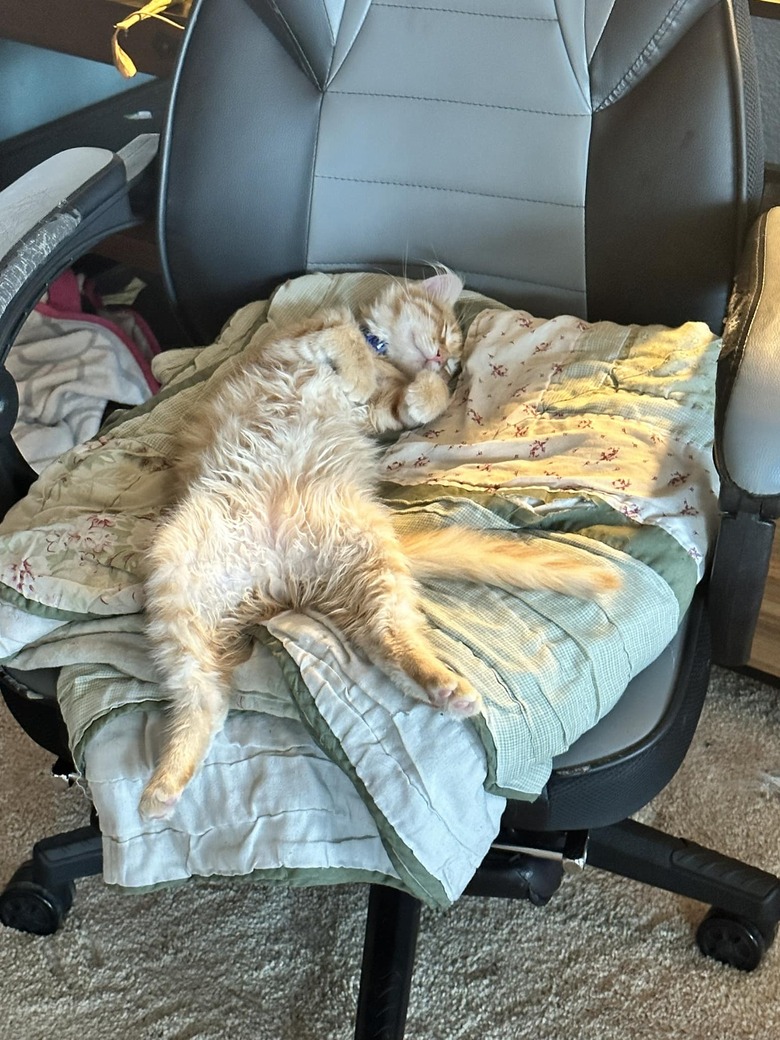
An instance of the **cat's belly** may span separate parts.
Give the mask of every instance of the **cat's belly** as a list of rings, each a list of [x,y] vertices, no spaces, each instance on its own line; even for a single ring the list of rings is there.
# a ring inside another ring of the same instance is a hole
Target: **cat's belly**
[[[269,428],[254,445],[249,438],[240,452],[233,448],[230,467],[203,477],[210,496],[222,501],[223,518],[231,530],[230,539],[235,557],[235,574],[252,573],[251,589],[246,594],[269,604],[268,610],[313,607],[332,597],[338,583],[360,570],[375,551],[379,528],[390,525],[383,507],[374,500],[373,487],[376,477],[376,448],[359,429],[351,413],[314,421],[311,415],[298,413],[273,430]]]
[[[353,584],[356,576],[371,566],[371,562],[380,552],[381,536],[389,524],[384,508],[353,486],[310,485],[305,488],[292,487],[284,494],[276,494],[271,497],[261,523],[251,523],[256,592],[276,607],[285,609],[328,608],[341,597],[340,586]]]

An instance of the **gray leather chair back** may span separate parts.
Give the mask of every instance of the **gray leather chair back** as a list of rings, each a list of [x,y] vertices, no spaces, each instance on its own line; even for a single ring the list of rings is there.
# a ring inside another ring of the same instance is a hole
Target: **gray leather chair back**
[[[747,5],[724,0],[315,0],[202,0],[191,19],[175,86],[164,152],[160,225],[166,278],[196,341],[207,342],[235,306],[264,295],[284,278],[309,270],[381,269],[395,272],[431,260],[441,260],[465,275],[468,286],[544,316],[562,312],[621,321],[678,323],[693,317],[720,328],[737,253],[761,186],[762,166],[753,68],[737,52]]]

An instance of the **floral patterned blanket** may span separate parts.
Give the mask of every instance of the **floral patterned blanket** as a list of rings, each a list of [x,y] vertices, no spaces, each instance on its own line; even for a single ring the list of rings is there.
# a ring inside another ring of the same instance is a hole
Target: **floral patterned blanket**
[[[141,561],[169,496],[172,437],[218,368],[236,358],[262,322],[288,323],[334,303],[355,304],[376,291],[383,275],[310,275],[283,285],[271,299],[238,311],[214,345],[165,353],[154,362],[162,390],[152,401],[112,420],[96,438],[55,460],[0,526],[0,659],[20,668],[59,667],[58,695],[74,753],[101,816],[106,881],[134,888],[207,874],[247,874],[293,884],[386,879],[438,906],[459,896],[496,832],[505,797],[534,797],[543,788],[555,758],[613,706],[625,687],[670,642],[700,574],[717,510],[711,450],[717,340],[704,325],[640,328],[586,323],[570,316],[542,320],[466,292],[460,312],[468,331],[463,363],[447,413],[428,427],[405,434],[385,450],[383,494],[401,527],[458,522],[510,532],[522,528],[568,547],[574,568],[585,552],[607,556],[625,573],[623,587],[599,605],[548,592],[514,593],[443,580],[426,586],[425,605],[440,653],[482,690],[487,709],[475,724],[465,724],[407,700],[374,666],[355,655],[325,618],[285,614],[274,620],[237,673],[229,722],[170,821],[143,823],[135,807],[160,741],[162,696],[143,636]]]

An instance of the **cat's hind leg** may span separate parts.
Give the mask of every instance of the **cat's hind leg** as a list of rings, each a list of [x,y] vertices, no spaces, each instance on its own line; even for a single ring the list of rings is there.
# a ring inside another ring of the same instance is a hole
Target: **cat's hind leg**
[[[238,610],[246,585],[230,572],[222,553],[216,547],[215,528],[205,513],[192,508],[192,502],[186,502],[171,522],[162,528],[150,555],[146,591],[147,631],[168,703],[166,732],[160,757],[142,795],[139,808],[145,818],[167,817],[206,755],[216,733],[222,728],[229,705],[232,672],[248,646],[242,629]]]
[[[377,662],[395,680],[399,686],[417,699],[422,699],[436,707],[456,715],[466,717],[479,714],[483,706],[482,698],[469,681],[443,664],[437,656],[422,632],[405,630],[403,626],[396,626],[393,631],[386,631],[379,646],[379,658]],[[413,681],[414,687],[405,681],[407,677]],[[415,686],[423,691],[424,697],[420,696]]]
[[[215,734],[222,728],[227,712],[227,692],[220,688],[221,682],[204,670],[203,675],[205,689],[196,689],[199,684],[195,683],[188,689],[188,702],[175,701],[170,708],[163,750],[156,767],[143,792],[139,805],[140,815],[147,819],[168,817],[187,785],[205,757]]]
[[[168,670],[165,682],[169,702],[163,747],[155,768],[143,792],[139,807],[142,816],[146,818],[162,818],[168,816],[207,754],[214,737],[223,727],[229,705],[234,648],[227,646],[223,631],[201,631],[197,647],[176,646],[172,641],[159,649],[158,658],[162,663],[169,653],[176,656],[175,665]]]
[[[483,701],[469,680],[448,668],[439,659],[429,643],[416,634],[396,630],[380,648],[380,655],[376,663],[404,690],[417,700],[423,700],[434,707],[465,717],[474,716],[483,710]],[[423,698],[415,687],[423,691]],[[410,685],[408,678],[415,684]]]
[[[404,566],[394,559],[386,560],[387,566],[381,569],[372,563],[366,582],[356,582],[354,599],[337,621],[347,637],[360,648],[407,693],[436,707],[461,716],[478,715],[483,707],[482,698],[469,681],[451,669],[440,660],[428,637],[427,621],[418,605],[416,585]]]

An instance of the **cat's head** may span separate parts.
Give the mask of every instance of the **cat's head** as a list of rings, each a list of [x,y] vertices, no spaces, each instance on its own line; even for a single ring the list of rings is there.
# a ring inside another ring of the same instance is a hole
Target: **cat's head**
[[[463,288],[462,279],[442,266],[432,277],[419,281],[399,279],[392,282],[361,316],[361,327],[372,348],[405,374],[413,378],[421,369],[440,371],[446,376],[453,370],[462,350],[462,334],[453,308]]]

